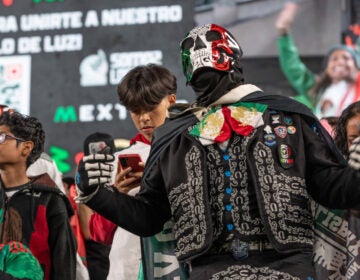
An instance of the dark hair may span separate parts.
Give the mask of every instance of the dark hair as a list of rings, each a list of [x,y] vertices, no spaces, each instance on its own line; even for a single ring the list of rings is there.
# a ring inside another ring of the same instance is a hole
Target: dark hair
[[[324,117],[321,119],[325,119],[328,123],[333,129],[336,127],[339,117],[332,116],[330,117]]]
[[[75,184],[75,179],[72,177],[64,177],[63,176],[62,181],[70,186],[74,184]]]
[[[176,94],[177,86],[176,78],[169,70],[162,66],[154,64],[150,64],[143,66],[138,66],[129,71],[122,79],[118,86],[117,91],[120,103],[126,107],[130,112],[139,113],[143,111],[148,112],[153,110],[164,98],[170,94]]]
[[[8,126],[10,131],[17,137],[23,139],[27,141],[32,141],[34,144],[33,150],[28,157],[26,163],[27,167],[38,159],[43,151],[44,151],[45,133],[42,127],[42,125],[37,118],[29,116],[23,115],[17,112],[8,112],[1,113],[0,118],[0,125],[4,125]]]
[[[331,80],[326,71],[324,71],[318,75],[317,81],[314,85],[314,86],[309,89],[309,96],[311,100],[313,105],[315,105],[318,100],[319,96],[325,89],[331,85]]]
[[[344,110],[343,111],[337,122],[334,139],[335,143],[344,156],[347,158],[349,154],[347,140],[347,133],[346,129],[347,123],[351,118],[359,114],[360,114],[360,101],[358,101],[351,104]]]

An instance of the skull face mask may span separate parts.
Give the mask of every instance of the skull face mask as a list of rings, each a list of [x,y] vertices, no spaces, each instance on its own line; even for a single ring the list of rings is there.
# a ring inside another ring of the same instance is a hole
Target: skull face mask
[[[181,52],[183,69],[187,82],[190,82],[196,70],[206,67],[221,71],[229,71],[232,69],[234,62],[242,57],[242,50],[234,38],[226,29],[214,24],[202,25],[191,30],[180,44],[180,48]]]

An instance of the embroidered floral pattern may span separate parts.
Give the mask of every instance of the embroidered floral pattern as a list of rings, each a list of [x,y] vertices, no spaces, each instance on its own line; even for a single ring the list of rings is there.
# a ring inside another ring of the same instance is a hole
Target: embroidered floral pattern
[[[240,135],[248,136],[254,129],[264,124],[262,116],[268,106],[262,104],[246,102],[239,102],[229,106],[219,106],[210,110],[190,132],[190,134],[198,138],[203,145],[209,145],[215,143],[221,143],[230,139],[233,131]]]

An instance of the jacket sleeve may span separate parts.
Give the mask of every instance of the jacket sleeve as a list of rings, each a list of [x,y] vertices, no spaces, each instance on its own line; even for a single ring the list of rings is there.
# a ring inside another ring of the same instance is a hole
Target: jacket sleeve
[[[278,37],[277,42],[279,57],[280,66],[282,71],[286,77],[289,82],[299,95],[295,99],[313,109],[313,100],[308,96],[308,92],[315,84],[315,74],[306,67],[306,66],[300,59],[298,51],[290,35],[286,34],[286,35]]]
[[[95,241],[103,244],[110,245],[112,244],[113,239],[116,228],[116,224],[115,224],[102,216],[95,212],[95,213],[91,215],[89,222],[89,227],[91,238]]]
[[[117,225],[134,234],[145,237],[154,235],[162,230],[164,224],[171,216],[170,206],[167,198],[161,173],[158,163],[156,163],[147,177],[142,179],[140,192],[134,197],[120,192],[111,186],[101,186],[96,193],[86,204],[91,208]]]
[[[317,135],[309,125],[303,123],[303,130],[306,162],[306,182],[309,194],[319,203],[329,208],[336,209],[350,209],[348,208],[360,209],[360,172],[353,169],[347,165],[345,160],[339,160],[332,149],[336,149],[335,147],[331,148],[321,137]]]
[[[50,249],[51,259],[51,280],[64,279],[75,280],[76,276],[76,258],[77,250],[75,238],[71,227],[69,221],[68,209],[67,208],[64,199],[59,195],[55,193],[51,195],[47,211],[47,218],[49,229],[49,236],[48,240]]]

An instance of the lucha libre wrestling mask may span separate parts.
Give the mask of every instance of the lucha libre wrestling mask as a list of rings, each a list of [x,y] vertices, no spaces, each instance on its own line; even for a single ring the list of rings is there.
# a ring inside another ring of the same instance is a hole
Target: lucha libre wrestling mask
[[[220,26],[213,24],[209,24],[200,26],[193,29],[189,32],[180,44],[180,48],[181,52],[183,69],[187,82],[190,82],[196,70],[206,67],[221,71],[229,71],[232,69],[234,62],[242,57],[242,51],[235,39],[228,31]]]

